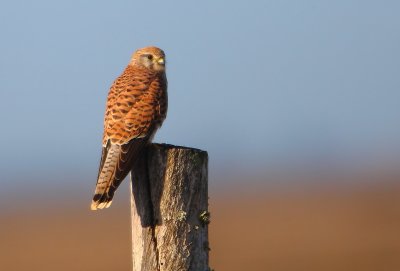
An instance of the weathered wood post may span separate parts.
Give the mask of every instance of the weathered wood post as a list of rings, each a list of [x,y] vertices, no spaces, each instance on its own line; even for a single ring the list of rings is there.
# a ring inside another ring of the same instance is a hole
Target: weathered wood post
[[[208,157],[207,152],[195,149],[162,144],[151,144],[146,151],[147,156],[136,164],[133,169],[131,179],[131,189],[132,245],[133,271],[209,271],[208,262],[209,247],[208,240],[208,225],[209,221],[208,202]]]

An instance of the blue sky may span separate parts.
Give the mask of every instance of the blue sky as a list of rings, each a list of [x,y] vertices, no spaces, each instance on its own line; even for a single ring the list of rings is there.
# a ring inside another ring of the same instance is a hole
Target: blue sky
[[[99,161],[104,107],[109,86],[125,67],[134,49],[149,45],[160,46],[167,53],[169,88],[169,110],[167,119],[154,141],[201,148],[209,152],[211,169],[215,172],[234,166],[238,169],[306,166],[311,167],[338,165],[375,165],[400,162],[400,32],[399,1],[234,1],[140,1],[39,1],[8,1],[0,4],[0,98],[3,104],[0,108],[2,131],[0,138],[2,148],[0,182],[17,179],[22,175],[42,176],[46,179],[60,172],[73,172],[95,178]]]

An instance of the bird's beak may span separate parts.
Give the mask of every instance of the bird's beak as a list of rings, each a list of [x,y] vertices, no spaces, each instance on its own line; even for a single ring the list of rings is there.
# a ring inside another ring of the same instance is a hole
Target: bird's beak
[[[157,61],[157,63],[161,65],[165,65],[165,61],[163,57],[160,57]]]

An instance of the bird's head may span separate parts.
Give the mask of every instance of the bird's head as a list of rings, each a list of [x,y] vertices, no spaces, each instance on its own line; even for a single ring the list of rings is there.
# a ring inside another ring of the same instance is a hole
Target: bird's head
[[[165,66],[166,62],[165,57],[165,53],[160,49],[156,47],[146,47],[144,48],[138,49],[133,55],[130,62],[130,65],[135,66],[144,67],[151,70],[159,72],[161,72],[165,71]]]

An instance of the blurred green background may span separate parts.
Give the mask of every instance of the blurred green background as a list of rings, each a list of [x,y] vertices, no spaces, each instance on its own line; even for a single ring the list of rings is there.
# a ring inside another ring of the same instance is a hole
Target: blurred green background
[[[169,87],[169,110],[167,119],[154,141],[199,148],[209,151],[211,266],[218,270],[400,270],[400,234],[400,198],[400,91],[400,22],[398,1],[354,1],[213,1],[191,2],[76,1],[60,2],[40,0],[4,2],[0,4],[0,93],[1,105],[0,222],[0,259],[5,270],[107,270],[111,269],[129,270],[130,262],[128,191],[127,181],[118,191],[112,208],[103,212],[89,212],[89,205],[94,187],[100,155],[103,114],[107,92],[112,82],[122,71],[135,49],[150,45],[160,46],[166,52]]]

